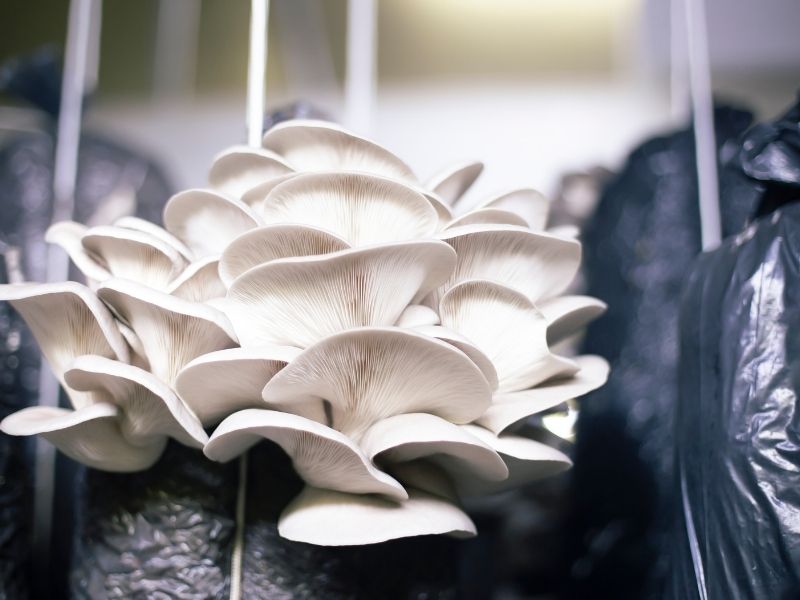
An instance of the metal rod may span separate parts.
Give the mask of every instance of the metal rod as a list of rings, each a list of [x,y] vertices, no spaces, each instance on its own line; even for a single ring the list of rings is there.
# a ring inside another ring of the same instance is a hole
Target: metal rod
[[[375,0],[348,0],[347,36],[347,54],[345,86],[345,119],[348,126],[355,131],[367,135],[371,133],[373,123],[377,92],[377,71],[376,67],[377,49],[377,5]]]
[[[265,105],[265,87],[267,56],[267,27],[269,7],[269,0],[251,0],[249,52],[246,119],[248,143],[251,147],[260,147],[262,134]]]
[[[99,8],[94,4],[100,0],[71,0],[70,6],[54,161],[52,222],[71,220],[74,212],[83,99],[88,78],[91,83],[92,74],[87,72],[87,68],[96,69],[100,34],[92,29],[100,27]],[[46,573],[51,540],[55,466],[55,447],[37,437],[36,445],[35,488],[33,538],[32,542],[34,555]],[[50,282],[67,280],[68,276],[68,257],[60,248],[49,246],[46,253],[45,279]],[[39,381],[39,403],[44,406],[57,407],[59,402],[60,387],[52,372],[42,364]],[[34,585],[46,585],[46,577],[42,582]]]
[[[704,0],[684,0],[688,43],[690,95],[692,102],[699,198],[702,248],[705,252],[718,246],[721,240],[721,221],[718,184],[717,161],[712,90],[708,45],[708,35]]]

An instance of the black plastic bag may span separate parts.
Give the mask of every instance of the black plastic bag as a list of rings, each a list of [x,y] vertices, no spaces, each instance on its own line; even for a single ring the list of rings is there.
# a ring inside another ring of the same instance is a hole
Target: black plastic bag
[[[583,399],[577,427],[570,514],[565,532],[570,542],[565,568],[566,598],[656,598],[659,579],[667,575],[667,516],[672,490],[672,417],[677,394],[678,342],[678,307],[682,283],[701,246],[693,130],[688,129],[649,140],[633,151],[621,172],[609,182],[583,236],[587,293],[606,301],[609,311],[590,326],[581,351],[603,355],[612,363],[608,384]],[[738,154],[739,137],[751,123],[750,113],[732,108],[716,108],[715,127],[720,162]],[[722,214],[724,234],[738,233],[757,204],[757,198],[723,194]]]
[[[668,597],[676,600],[737,598],[775,600],[800,598],[800,205],[795,204],[766,217],[697,262],[689,278],[682,305],[681,332],[680,394],[676,417],[675,443],[678,477],[675,483],[678,520],[674,528]]]

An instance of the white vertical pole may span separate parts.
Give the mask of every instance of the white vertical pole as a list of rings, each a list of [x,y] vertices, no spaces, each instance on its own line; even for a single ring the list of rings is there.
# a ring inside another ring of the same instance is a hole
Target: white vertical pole
[[[251,147],[260,147],[261,143],[265,104],[265,85],[267,54],[267,25],[269,6],[269,0],[251,0],[248,76],[247,91],[246,119],[248,143]]]
[[[690,92],[692,104],[698,181],[702,247],[704,251],[715,248],[721,242],[721,221],[718,184],[717,161],[711,77],[708,44],[708,35],[704,0],[684,0],[689,54],[689,70]]]
[[[91,71],[97,67],[100,19],[99,8],[95,5],[100,0],[70,0],[69,16],[54,161],[52,222],[72,219],[74,213],[83,99],[86,84],[96,77]],[[35,485],[33,547],[35,557],[47,557],[50,549],[55,467],[55,452],[53,447],[42,439],[37,437],[36,448]],[[60,248],[49,246],[46,255],[45,277],[47,281],[65,281],[68,277],[69,258]],[[40,370],[39,389],[39,401],[42,406],[58,407],[60,387],[51,371],[43,364]]]
[[[345,84],[345,120],[349,128],[368,136],[372,130],[377,91],[376,75],[377,41],[377,0],[348,0],[346,69]]]
[[[265,83],[266,75],[269,0],[251,0],[249,52],[246,112],[246,119],[248,146],[259,148],[261,143],[265,105]],[[239,459],[239,466],[236,508],[236,525],[231,560],[229,600],[242,600],[243,572],[244,531],[246,523],[246,505],[248,462],[248,452],[244,452]]]

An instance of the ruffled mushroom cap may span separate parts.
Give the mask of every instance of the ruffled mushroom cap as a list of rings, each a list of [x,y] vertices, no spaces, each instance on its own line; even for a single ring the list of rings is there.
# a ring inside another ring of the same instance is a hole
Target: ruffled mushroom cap
[[[237,199],[227,197],[210,190],[190,189],[179,193],[170,198],[164,209],[164,223],[167,230],[187,246],[196,258],[202,258],[211,255],[220,255],[231,241],[243,233],[263,223],[248,205]]]
[[[11,415],[0,423],[0,429],[10,435],[40,435],[52,443],[66,455],[88,466],[109,471],[126,472],[142,470],[151,466],[160,457],[169,436],[190,447],[201,448],[209,440],[197,418],[170,389],[151,374],[139,368],[101,356],[85,355],[77,358],[63,376],[67,389],[86,393],[93,398],[93,402],[75,410],[37,406],[28,408]]]
[[[439,196],[447,206],[453,206],[473,184],[483,171],[484,167],[482,162],[467,161],[448,168],[439,173],[433,177],[427,182],[426,187]]]
[[[421,535],[444,534],[459,538],[470,537],[476,534],[475,525],[465,512],[449,499],[419,490],[408,489],[408,500],[397,502],[379,496],[359,495],[315,488],[308,486],[283,510],[278,523],[278,531],[281,536],[291,540],[320,545],[337,546],[372,544],[399,538]]]
[[[475,279],[486,279],[514,289],[522,293],[535,303],[557,295],[565,290],[577,272],[581,256],[581,245],[577,241],[507,225],[467,225],[440,232],[438,237],[449,244],[457,253],[457,261],[453,274],[445,284],[427,299],[426,304],[436,307],[442,295],[451,287],[464,281]]]
[[[451,247],[434,240],[419,240],[351,249],[323,255],[275,260],[249,269],[234,280],[228,291],[225,311],[233,324],[242,346],[252,346],[268,343],[306,347],[328,335],[356,327],[394,325],[406,307],[442,284],[450,274],[456,259]]]
[[[524,294],[494,282],[482,280],[474,280],[460,283],[449,290],[442,298],[440,305],[440,315],[444,326],[460,333],[486,353],[497,371],[500,392],[521,390],[532,387],[552,377],[572,375],[578,368],[573,361],[551,354],[547,342],[547,319]]]
[[[492,404],[476,423],[496,434],[500,434],[512,425],[533,415],[547,411],[568,401],[584,395],[603,385],[607,379],[609,368],[605,360],[598,356],[586,355],[577,357],[573,360],[579,369],[572,377],[557,378],[529,389],[504,393],[498,393],[493,396]]]
[[[348,330],[328,337],[307,349],[274,376],[263,389],[263,398],[277,408],[291,412],[299,410],[308,415],[309,407],[320,406],[316,413],[330,426],[349,435],[356,440],[378,421],[398,414],[423,412],[438,416],[454,423],[469,423],[484,413],[490,404],[491,390],[481,371],[465,354],[449,344],[411,331],[394,328],[362,328]]]
[[[433,206],[422,194],[401,183],[381,177],[356,173],[335,173],[309,173],[296,176],[276,186],[268,195],[260,207],[261,215],[265,223],[294,223],[311,226],[333,233],[353,246],[431,237],[438,227],[438,217]]]
[[[408,496],[403,486],[390,476],[376,468],[368,457],[350,437],[332,428],[301,416],[270,410],[248,409],[234,414],[224,420],[215,431],[205,449],[206,456],[215,460],[226,461],[238,456],[249,447],[264,439],[274,441],[289,455],[296,471],[308,484],[327,489],[362,494],[379,494],[398,500],[405,500]]]
[[[230,323],[223,313],[209,306],[185,300],[125,280],[109,280],[97,289],[98,296],[136,333],[142,344],[142,348],[154,375],[169,385],[173,385],[176,377],[181,368],[194,358],[206,353],[234,346],[237,340]]]
[[[374,174],[413,184],[417,182],[412,170],[400,159],[384,148],[373,142],[349,132],[338,126],[324,121],[304,120],[292,120],[278,124],[265,133],[262,143],[263,147],[282,156],[295,171],[353,171]]]
[[[293,224],[278,224],[263,226],[246,232],[232,241],[223,252],[219,265],[219,276],[228,288],[235,279],[252,268],[278,259],[322,255],[349,249],[350,245],[344,240],[330,232],[315,227]]]
[[[184,256],[173,246],[150,233],[118,226],[101,226],[90,228],[71,222],[63,222],[54,225],[48,229],[46,240],[62,247],[90,282],[101,282],[112,277],[128,279],[159,289],[164,289],[186,266],[187,262]]]
[[[249,189],[270,179],[294,173],[293,169],[280,157],[273,153],[262,149],[255,149],[245,146],[237,146],[227,149],[216,156],[213,161],[208,176],[209,185],[214,189],[230,197],[240,199]]]
[[[97,403],[87,405],[74,411],[62,408],[37,406],[23,409],[8,416],[0,424],[0,430],[9,435],[20,436],[41,435],[68,457],[89,467],[114,472],[132,472],[147,469],[158,460],[166,444],[166,437],[155,443],[140,446],[130,443],[121,433],[119,420],[121,412],[116,405],[105,403]]]
[[[205,426],[215,425],[229,415],[246,408],[268,408],[262,398],[262,391],[267,382],[300,352],[299,348],[283,346],[262,346],[251,348],[233,348],[202,354],[184,366],[177,375],[175,387],[179,395],[194,412]]]
[[[480,203],[472,210],[463,214],[460,218],[460,224],[465,225],[471,223],[490,222],[501,223],[506,222],[501,220],[489,221],[486,216],[498,213],[515,215],[516,223],[509,219],[508,224],[525,226],[534,231],[540,231],[545,229],[549,213],[550,203],[549,199],[536,190],[528,188],[522,188],[491,197]],[[460,203],[457,208],[462,208]],[[455,226],[456,222],[450,225]]]
[[[85,354],[94,354],[129,362],[130,351],[112,315],[107,308],[89,288],[74,282],[42,284],[28,283],[0,285],[0,300],[8,301],[26,322],[58,381],[64,383],[64,373],[75,358]],[[93,394],[67,388],[67,393],[73,406],[77,409],[93,403]]]

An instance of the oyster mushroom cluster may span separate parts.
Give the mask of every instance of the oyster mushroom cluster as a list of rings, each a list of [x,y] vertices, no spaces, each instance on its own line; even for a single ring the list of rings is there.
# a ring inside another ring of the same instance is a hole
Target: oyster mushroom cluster
[[[87,282],[0,285],[0,299],[9,301],[27,322],[73,408],[31,407],[8,416],[0,426],[7,435],[42,435],[68,456],[93,468],[121,472],[144,470],[158,460],[169,438],[198,449],[215,462],[232,460],[263,439],[280,445],[307,486],[283,511],[277,527],[285,538],[321,545],[365,544],[421,534],[473,535],[476,527],[459,505],[465,497],[496,492],[562,471],[571,464],[567,456],[552,447],[514,432],[532,415],[546,412],[603,384],[608,365],[597,356],[566,358],[549,348],[578,331],[605,308],[597,299],[562,295],[580,266],[581,248],[572,231],[545,231],[548,201],[534,190],[518,190],[491,198],[473,210],[461,211],[459,199],[483,169],[479,162],[458,166],[423,186],[402,160],[377,144],[324,122],[290,121],[265,133],[262,150],[235,146],[216,157],[209,173],[209,188],[178,192],[165,206],[162,226],[131,217],[91,229],[72,222],[55,224],[46,239],[64,248]]]

